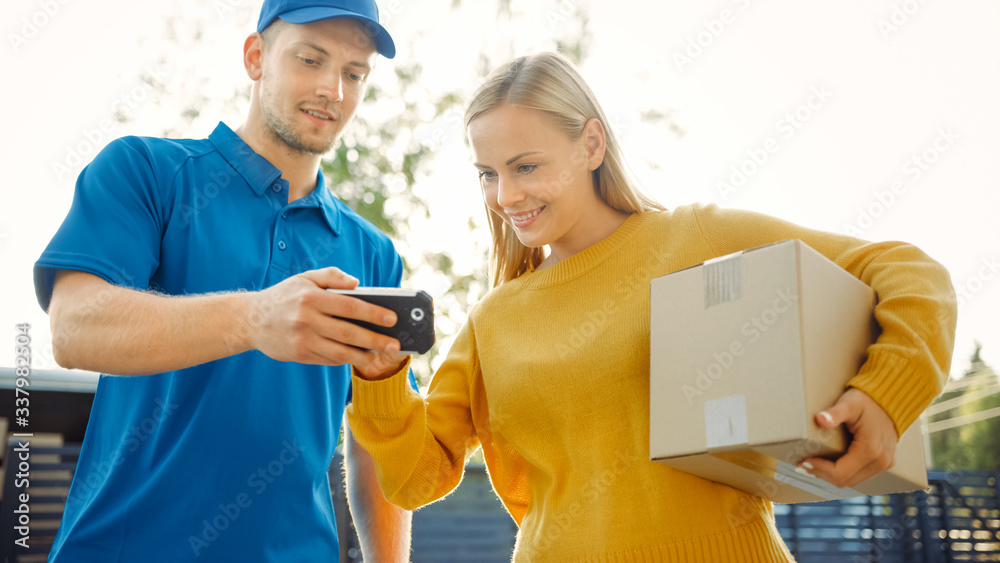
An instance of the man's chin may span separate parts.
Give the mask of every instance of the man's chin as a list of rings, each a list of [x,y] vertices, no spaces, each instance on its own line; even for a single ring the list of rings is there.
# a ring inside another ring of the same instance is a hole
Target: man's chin
[[[323,140],[321,139],[306,139],[298,132],[291,127],[276,127],[272,125],[270,129],[273,138],[282,144],[290,151],[305,156],[322,156],[332,151],[339,139],[339,133],[331,138]]]
[[[291,140],[283,139],[284,143],[291,151],[299,153],[305,156],[323,156],[331,152],[334,148],[336,144],[336,139],[324,144],[320,143],[309,143],[298,140]]]

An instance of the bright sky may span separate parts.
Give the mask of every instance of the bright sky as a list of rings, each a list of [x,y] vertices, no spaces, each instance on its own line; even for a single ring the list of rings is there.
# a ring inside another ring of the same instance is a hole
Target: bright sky
[[[983,342],[985,360],[1000,363],[1000,34],[1000,4],[986,0],[950,3],[912,0],[851,0],[821,4],[780,0],[665,3],[646,1],[512,0],[513,17],[495,24],[495,2],[465,0],[461,11],[451,12],[451,0],[382,0],[383,17],[400,50],[396,61],[380,61],[374,80],[388,75],[394,64],[421,61],[424,81],[442,90],[475,88],[481,51],[497,60],[554,46],[554,37],[577,30],[579,13],[588,13],[592,45],[582,68],[624,144],[632,167],[648,190],[668,206],[700,201],[756,210],[819,229],[857,234],[871,240],[904,240],[918,245],[949,268],[962,299],[953,374],[965,371],[975,338]],[[30,269],[71,204],[74,177],[101,145],[125,134],[159,135],[178,122],[170,94],[195,89],[209,98],[226,98],[247,83],[240,62],[241,41],[254,26],[261,0],[180,0],[172,2],[22,0],[0,4],[0,62],[5,73],[3,154],[9,185],[0,192],[0,262],[3,266],[0,324],[13,339],[15,323],[31,323],[36,369],[52,369],[47,319],[35,302]],[[482,208],[460,125],[443,118],[427,128],[442,150],[415,189],[431,201],[432,220],[418,229],[426,234],[405,245],[472,256],[471,242],[455,240],[471,216],[481,223]],[[165,14],[178,13],[208,24],[196,51],[163,40]],[[178,135],[204,137],[220,119],[237,126],[246,108],[226,107],[223,114],[203,115]],[[678,138],[663,122],[643,123],[641,113],[652,110],[671,115],[686,133]],[[122,125],[113,120],[116,110],[132,118]],[[155,94],[148,81],[164,85],[165,94]],[[13,365],[12,353],[0,365]]]

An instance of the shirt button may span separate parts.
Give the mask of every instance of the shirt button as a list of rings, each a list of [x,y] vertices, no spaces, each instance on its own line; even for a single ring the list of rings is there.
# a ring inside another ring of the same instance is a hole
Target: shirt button
[[[287,245],[286,244],[282,239],[281,241],[279,241],[277,245],[280,251],[281,250],[285,250]]]
[[[281,215],[282,220],[287,218],[287,215],[284,211]]]
[[[272,185],[272,191],[276,192],[274,193],[280,192],[282,188],[281,187],[280,183],[277,183],[277,182]]]

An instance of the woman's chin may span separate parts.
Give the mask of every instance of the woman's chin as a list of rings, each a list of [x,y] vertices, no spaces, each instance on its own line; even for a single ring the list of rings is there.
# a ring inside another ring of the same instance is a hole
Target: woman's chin
[[[532,249],[539,248],[546,246],[548,242],[543,242],[539,241],[537,237],[533,237],[527,234],[523,234],[519,231],[515,229],[516,234],[519,241],[524,246]]]

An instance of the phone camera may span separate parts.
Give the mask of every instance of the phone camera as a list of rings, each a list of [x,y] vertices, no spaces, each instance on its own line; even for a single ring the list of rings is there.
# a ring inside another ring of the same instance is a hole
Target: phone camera
[[[411,317],[414,321],[419,322],[424,320],[425,314],[423,310],[424,309],[416,308],[411,310]]]

